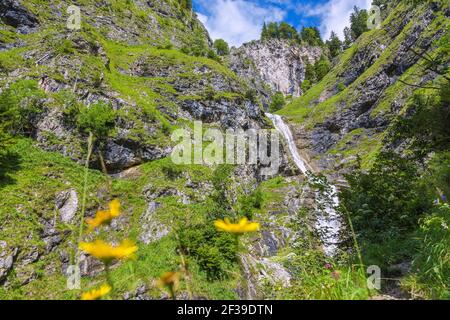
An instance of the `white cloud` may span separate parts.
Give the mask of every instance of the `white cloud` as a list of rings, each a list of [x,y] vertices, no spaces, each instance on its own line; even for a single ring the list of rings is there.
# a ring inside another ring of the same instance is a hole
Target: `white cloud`
[[[259,39],[262,26],[265,21],[281,21],[285,17],[286,13],[282,10],[274,6],[267,5],[263,7],[253,2],[242,0],[200,0],[203,10],[203,14],[197,13],[199,18],[208,30],[213,39],[217,39],[221,38],[225,40],[232,46],[239,46],[244,43],[255,39]],[[279,0],[280,4],[287,0]]]
[[[366,9],[370,8],[372,0],[331,0],[326,3],[315,5],[297,5],[295,10],[297,14],[307,16],[315,16],[319,17],[321,21],[320,30],[322,35],[325,39],[329,38],[331,31],[335,31],[342,40],[344,37],[343,31],[345,27],[350,25],[349,17],[355,5],[361,8]]]

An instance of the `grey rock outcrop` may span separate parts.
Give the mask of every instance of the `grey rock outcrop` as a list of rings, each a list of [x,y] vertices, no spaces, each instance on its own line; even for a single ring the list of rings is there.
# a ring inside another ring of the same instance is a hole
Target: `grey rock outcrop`
[[[65,223],[71,223],[77,211],[78,207],[78,195],[74,188],[69,190],[62,192],[56,196],[56,208],[59,210],[61,221]]]
[[[263,96],[267,96],[267,87],[263,84],[267,84],[272,92],[279,91],[286,95],[290,95],[297,97],[302,94],[301,85],[305,78],[306,62],[313,64],[322,56],[323,49],[319,47],[301,46],[290,41],[286,40],[271,39],[266,41],[253,41],[231,51],[230,63],[231,67],[237,74],[245,79],[255,87]]]
[[[0,4],[0,20],[6,24],[16,28],[19,33],[27,34],[35,31],[39,23],[37,17],[22,5],[16,0],[3,0]]]
[[[8,248],[8,244],[4,241],[0,241],[0,283],[2,283],[6,278],[10,270],[12,269],[19,250],[18,248]]]

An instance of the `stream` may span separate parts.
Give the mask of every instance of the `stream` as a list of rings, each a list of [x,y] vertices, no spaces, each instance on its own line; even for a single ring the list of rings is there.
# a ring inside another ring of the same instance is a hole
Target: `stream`
[[[315,226],[320,236],[324,251],[327,256],[333,256],[338,248],[340,238],[339,235],[341,228],[341,224],[340,217],[335,208],[339,205],[339,199],[337,193],[337,187],[333,185],[330,186],[331,191],[327,194],[322,194],[319,190],[316,194],[316,198],[318,203],[316,224]],[[310,175],[307,173],[314,173],[313,169],[310,165],[299,153],[294,140],[293,135],[288,125],[283,120],[281,116],[268,113],[265,115],[272,121],[275,128],[284,138],[286,141],[291,155],[296,165],[303,174],[310,180]]]

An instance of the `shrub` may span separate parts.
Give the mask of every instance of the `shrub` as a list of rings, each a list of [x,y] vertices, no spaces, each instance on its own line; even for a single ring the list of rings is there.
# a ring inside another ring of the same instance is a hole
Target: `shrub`
[[[301,88],[303,92],[305,92],[309,90],[310,89],[312,85],[310,80],[304,80],[302,84],[301,83]]]
[[[256,209],[261,209],[263,202],[263,195],[260,189],[258,188],[253,192],[249,195],[243,196],[240,200],[240,207],[239,214],[240,216],[244,216],[251,220],[253,219],[253,211]]]
[[[330,63],[326,57],[324,56],[322,56],[320,60],[314,65],[315,75],[315,77],[318,82],[322,80],[329,71],[331,67]]]
[[[341,193],[341,204],[348,210],[363,250],[367,257],[370,263],[388,264],[400,259],[410,258],[413,243],[408,240],[413,232],[417,229],[418,221],[432,205],[433,191],[428,185],[423,182],[418,165],[410,159],[403,158],[393,153],[381,153],[378,157],[373,166],[368,172],[361,170],[346,176],[350,187],[345,189]]]
[[[422,291],[425,292],[426,298],[439,299],[450,299],[450,294],[449,290],[450,286],[450,250],[450,233],[448,229],[450,222],[450,207],[447,203],[436,207],[432,212],[432,214],[422,219],[420,224],[419,237],[421,241],[420,247],[413,261],[413,267],[417,274],[418,280],[422,285]]]
[[[211,220],[203,224],[180,228],[179,235],[180,247],[197,261],[201,270],[205,272],[209,280],[215,280],[227,278],[227,270],[236,260],[236,246],[235,239],[230,235],[226,233],[218,233],[215,229]]]
[[[92,132],[97,139],[107,138],[110,134],[114,127],[115,122],[116,114],[110,105],[102,101],[99,101],[91,106],[82,108],[77,120],[78,125],[80,129],[86,132]]]
[[[281,109],[285,106],[286,102],[284,96],[281,92],[276,92],[272,98],[271,103],[269,108],[270,112],[275,112]]]
[[[212,60],[214,60],[220,62],[220,58],[214,50],[210,49],[209,51],[208,49],[207,57]]]
[[[72,91],[68,90],[62,90],[57,92],[53,95],[54,103],[57,107],[61,107],[64,117],[64,121],[68,124],[73,125],[71,124],[76,124],[78,115],[79,115],[82,108],[82,104],[78,102],[75,96]]]
[[[216,50],[217,54],[221,56],[225,56],[229,54],[229,46],[227,42],[225,40],[221,39],[217,39],[214,43],[214,47]]]
[[[13,84],[0,95],[0,132],[1,130],[0,136],[3,136],[3,139],[10,135],[19,134],[30,134],[32,129],[31,126],[31,122],[34,117],[42,111],[42,105],[45,94],[42,90],[38,88],[38,83],[34,80],[19,80]]]

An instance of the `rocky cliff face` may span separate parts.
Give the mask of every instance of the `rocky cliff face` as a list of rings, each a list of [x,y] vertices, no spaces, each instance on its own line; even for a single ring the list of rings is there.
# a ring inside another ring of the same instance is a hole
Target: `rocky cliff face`
[[[211,41],[207,32],[191,11],[182,8],[178,1],[133,1],[126,5],[118,1],[108,1],[104,4],[93,2],[80,7],[83,24],[81,30],[70,30],[66,28],[67,14],[65,4],[49,2],[43,5],[37,1],[10,1],[2,4],[0,43],[9,64],[1,65],[0,81],[3,89],[18,81],[29,79],[35,80],[46,95],[40,103],[40,110],[32,120],[32,135],[45,150],[57,151],[79,162],[84,156],[82,146],[87,136],[67,116],[68,105],[57,101],[56,96],[68,94],[88,107],[100,101],[110,104],[117,114],[114,133],[109,137],[104,145],[105,164],[110,171],[119,171],[138,164],[167,156],[171,152],[170,131],[186,120],[198,119],[208,123],[217,123],[224,128],[255,128],[266,125],[259,106],[244,97],[249,87],[231,71],[217,62],[181,53],[177,48],[187,53],[206,54],[210,49]],[[30,33],[29,37],[22,39],[16,33]],[[91,165],[99,166],[95,155]],[[18,60],[11,59],[11,55],[18,55]]]
[[[363,165],[368,166],[376,153],[386,147],[383,142],[383,138],[395,118],[406,112],[406,103],[417,88],[439,80],[439,74],[422,66],[426,63],[423,54],[433,55],[437,48],[437,41],[448,33],[448,20],[450,12],[447,2],[431,2],[416,4],[398,1],[391,3],[390,14],[380,29],[373,30],[364,34],[342,55],[340,60],[326,77],[317,86],[285,108],[281,114],[286,116],[297,129],[298,146],[310,155],[310,159],[316,159],[322,169],[331,169],[335,172],[353,165],[358,155],[362,157]]]
[[[274,92],[279,91],[286,95],[290,95],[297,97],[302,94],[301,85],[305,78],[305,70],[307,62],[314,64],[321,56],[323,52],[323,48],[306,46],[301,46],[288,40],[271,39],[264,41],[254,41],[246,44],[236,49],[232,49],[230,58],[231,68],[240,76],[245,79],[254,86],[265,96],[267,96],[267,90]]]

